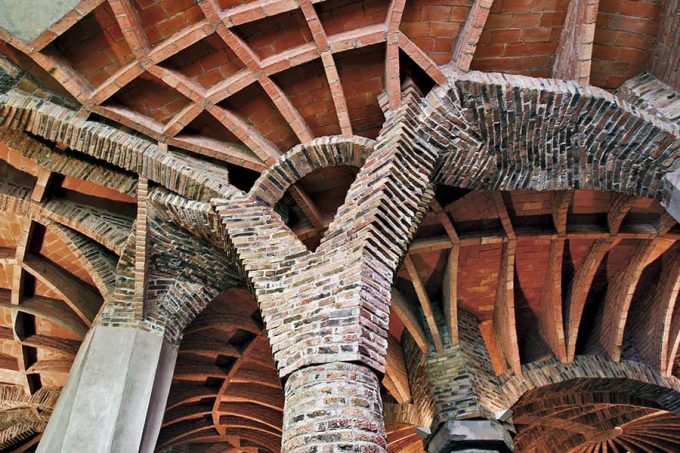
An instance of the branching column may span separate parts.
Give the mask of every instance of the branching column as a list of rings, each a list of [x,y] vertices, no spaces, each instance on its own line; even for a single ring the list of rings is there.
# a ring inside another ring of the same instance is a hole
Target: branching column
[[[430,180],[438,155],[414,139],[419,106],[416,98],[407,96],[406,102],[389,116],[373,153],[362,167],[321,244],[314,253],[307,249],[272,209],[257,197],[234,189],[230,199],[212,201],[258,301],[281,378],[285,380],[283,452],[329,451],[387,451],[378,374],[384,374],[392,281],[397,268],[433,196]],[[284,156],[281,168],[302,164]],[[285,180],[279,185],[290,186],[295,181]],[[328,145],[327,153],[339,152]],[[319,156],[321,160],[330,161],[329,156]]]

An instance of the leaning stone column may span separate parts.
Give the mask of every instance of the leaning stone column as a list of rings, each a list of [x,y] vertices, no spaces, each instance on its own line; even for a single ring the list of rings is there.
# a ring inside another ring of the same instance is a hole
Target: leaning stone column
[[[458,314],[459,342],[456,346],[450,344],[448,335],[443,335],[445,342],[445,350],[442,354],[431,353],[427,360],[427,372],[433,391],[436,414],[433,426],[434,434],[430,437],[427,447],[428,453],[447,453],[453,451],[498,452],[509,452],[513,450],[511,412],[507,407],[476,319],[472,314],[459,309]]]
[[[373,452],[386,451],[386,444],[380,394],[380,382],[372,370],[362,365],[343,362],[335,362],[303,368],[294,372],[288,379],[285,386],[285,399],[282,452],[334,451],[369,451]]]
[[[176,347],[167,342],[161,334],[132,327],[118,327],[98,325],[90,330],[82,344],[73,365],[67,381],[39,445],[38,452],[152,452],[160,427],[177,354]]]

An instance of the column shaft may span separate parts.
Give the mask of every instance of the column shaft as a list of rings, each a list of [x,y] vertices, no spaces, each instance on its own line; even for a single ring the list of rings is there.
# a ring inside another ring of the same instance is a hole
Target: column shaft
[[[386,441],[382,410],[379,379],[371,369],[359,364],[340,362],[315,365],[297,370],[291,374],[285,385],[285,398],[282,451],[286,453],[299,452],[386,452]]]
[[[90,330],[79,351],[65,386],[38,447],[39,452],[79,451],[96,452],[124,452],[153,451],[158,433],[177,353],[176,347],[170,345],[157,333],[132,328],[97,326]]]

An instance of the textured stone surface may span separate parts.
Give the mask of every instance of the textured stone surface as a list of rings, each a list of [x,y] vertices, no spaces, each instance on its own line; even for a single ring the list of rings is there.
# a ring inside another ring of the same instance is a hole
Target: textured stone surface
[[[29,42],[37,37],[78,5],[79,0],[55,0],[48,3],[37,0],[5,0],[0,5],[0,27],[1,27],[25,41]]]
[[[333,362],[325,364],[307,367],[294,372],[287,380],[285,388],[284,433],[282,451],[291,452],[326,451],[354,451],[386,452],[386,446],[379,381],[373,371],[362,365],[338,362]]]
[[[418,100],[414,98],[389,118],[370,157],[363,166],[317,251],[311,253],[283,223],[278,215],[251,196],[235,190],[230,198],[213,202],[256,296],[267,328],[275,358],[281,374],[285,376],[301,366],[315,363],[358,360],[380,372],[384,371],[384,359],[387,345],[386,334],[392,276],[432,197],[428,175],[433,171],[435,156],[426,148],[410,141],[411,131],[417,128]]]

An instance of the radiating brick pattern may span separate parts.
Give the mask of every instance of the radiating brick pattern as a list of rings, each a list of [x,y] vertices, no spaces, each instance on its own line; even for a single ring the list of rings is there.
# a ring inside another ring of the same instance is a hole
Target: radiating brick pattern
[[[214,297],[233,286],[237,286],[241,281],[232,259],[223,252],[179,227],[159,219],[156,212],[152,209],[149,227],[149,270],[147,284],[148,295],[144,301],[145,319],[154,319],[156,323],[165,327],[165,335],[173,344],[179,344],[183,331],[203,310]]]
[[[640,363],[624,361],[617,363],[606,358],[594,356],[577,356],[572,364],[561,364],[553,359],[546,361],[524,365],[522,376],[507,374],[500,376],[501,389],[509,405],[514,405],[526,392],[534,390],[546,392],[558,389],[565,391],[612,391],[629,394],[652,401],[669,410],[677,412],[680,408],[680,381],[676,378],[668,378]]]
[[[457,134],[444,132],[438,139],[444,154],[441,169],[435,178],[437,182],[456,186],[502,190],[530,189],[537,190],[563,190],[578,188],[619,191],[633,195],[662,198],[660,181],[665,173],[678,167],[677,157],[680,141],[677,127],[645,112],[637,110],[605,91],[592,87],[579,87],[572,82],[495,74],[471,73],[453,75],[447,87],[436,87],[427,99],[438,108],[429,121],[432,131],[447,131],[443,124],[451,124]],[[461,145],[459,130],[462,126],[474,140]],[[500,115],[510,111],[513,115]]]
[[[301,369],[291,374],[285,385],[285,402],[282,451],[289,452],[332,451],[357,451],[386,452],[386,445],[379,382],[373,371],[362,365],[338,362],[332,362]]]

